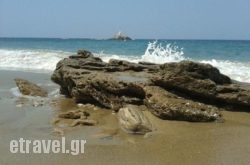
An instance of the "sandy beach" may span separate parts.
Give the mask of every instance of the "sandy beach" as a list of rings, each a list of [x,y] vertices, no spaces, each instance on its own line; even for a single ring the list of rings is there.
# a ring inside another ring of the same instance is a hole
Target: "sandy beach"
[[[161,120],[157,118],[148,112],[144,112],[151,121],[155,129],[155,131],[146,136],[127,134],[120,130],[118,124],[116,116],[109,110],[99,109],[94,113],[100,124],[96,126],[85,126],[67,127],[67,123],[56,125],[52,122],[58,113],[78,108],[72,100],[56,95],[52,95],[44,105],[35,107],[28,101],[21,107],[17,106],[20,101],[20,97],[15,96],[11,93],[11,89],[16,87],[13,79],[17,77],[24,78],[39,84],[51,84],[45,88],[53,90],[60,88],[50,81],[50,74],[10,71],[0,71],[1,83],[1,90],[0,103],[1,107],[0,124],[0,147],[0,164],[10,165],[19,164],[62,164],[103,164],[104,161],[108,164],[191,164],[202,164],[206,165],[215,164],[237,164],[246,165],[250,163],[250,143],[249,139],[250,135],[250,114],[242,112],[223,112],[225,123],[197,123]],[[32,140],[48,140],[61,139],[62,136],[66,138],[66,147],[70,140],[83,139],[87,141],[85,148],[85,153],[74,156],[70,154],[64,154],[60,153],[56,154],[33,154],[35,153],[24,154],[18,153],[13,155],[10,151],[9,146],[11,140],[17,140],[21,138]],[[57,134],[58,130],[64,130],[62,135]]]

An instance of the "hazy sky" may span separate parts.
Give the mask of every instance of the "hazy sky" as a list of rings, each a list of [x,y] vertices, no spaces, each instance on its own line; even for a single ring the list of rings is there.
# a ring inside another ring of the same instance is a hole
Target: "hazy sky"
[[[72,38],[109,38],[115,33],[120,30],[133,38],[147,38],[158,39],[162,38],[169,39],[250,39],[250,0],[0,0],[0,37],[49,37]]]

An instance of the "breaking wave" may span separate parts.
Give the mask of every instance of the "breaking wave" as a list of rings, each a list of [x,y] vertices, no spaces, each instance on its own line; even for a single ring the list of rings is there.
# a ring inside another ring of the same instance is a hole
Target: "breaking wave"
[[[223,74],[227,75],[231,78],[238,81],[250,83],[250,62],[248,61],[238,62],[240,61],[218,60],[214,59],[204,60],[198,60],[191,57],[185,57],[184,49],[179,47],[174,44],[169,44],[163,45],[156,41],[148,43],[144,53],[140,54],[131,55],[105,54],[102,52],[94,54],[103,59],[103,61],[107,62],[111,59],[126,60],[132,62],[137,62],[142,61],[156,63],[160,64],[170,62],[178,62],[184,60],[192,60],[198,62],[207,63],[212,65],[220,70]],[[58,51],[54,51],[50,50],[49,51],[41,50],[12,50],[0,49],[0,70],[26,70],[34,72],[52,72],[55,68],[58,61],[72,54],[71,52]]]
[[[46,51],[28,50],[8,50],[0,49],[0,69],[7,70],[25,70],[34,71],[45,72],[49,72],[55,69],[57,62],[68,55],[70,53],[65,52],[55,51],[54,52],[50,51]]]

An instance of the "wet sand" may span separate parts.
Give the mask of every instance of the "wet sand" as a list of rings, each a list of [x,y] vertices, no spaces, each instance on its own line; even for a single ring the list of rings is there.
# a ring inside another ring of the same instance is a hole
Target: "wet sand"
[[[0,165],[13,165],[18,164],[22,165],[45,164],[57,165],[80,164],[142,164],[183,164],[198,165],[202,164],[206,165],[221,164],[233,165],[236,164],[246,165],[250,164],[250,113],[242,112],[223,112],[225,123],[194,123],[186,122],[161,120],[152,115],[148,112],[144,112],[150,119],[156,130],[152,133],[146,136],[125,134],[119,128],[116,117],[111,111],[98,109],[93,113],[99,122],[98,126],[87,126],[67,127],[67,121],[57,125],[53,124],[53,118],[59,113],[78,108],[73,104],[71,99],[51,96],[50,100],[56,100],[54,105],[48,103],[42,106],[34,107],[28,103],[21,107],[16,107],[20,98],[13,96],[10,89],[15,87],[14,78],[25,78],[33,82],[43,84],[52,84],[45,87],[52,91],[59,87],[50,82],[50,74],[48,74],[8,71],[0,71],[0,156]],[[56,154],[33,154],[35,153],[23,154],[19,153],[15,154],[10,153],[9,148],[10,141],[22,138],[29,140],[46,140],[61,139],[60,135],[54,134],[57,129],[64,131],[63,135],[66,139],[66,147],[70,144],[70,140],[82,139],[87,140],[85,147],[85,153],[74,156],[70,154],[64,154],[60,153]]]

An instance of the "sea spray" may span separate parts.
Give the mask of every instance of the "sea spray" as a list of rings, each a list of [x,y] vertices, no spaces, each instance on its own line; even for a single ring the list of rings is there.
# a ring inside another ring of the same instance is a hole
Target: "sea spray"
[[[183,48],[179,48],[179,47],[173,44],[167,44],[164,48],[161,43],[159,43],[156,41],[153,42],[149,42],[148,46],[144,54],[144,55],[141,56],[141,61],[143,61],[155,63],[160,64],[168,62],[177,62],[181,61],[185,59],[184,55]]]
[[[149,42],[145,51],[144,54],[136,55],[125,55],[107,54],[103,53],[103,51],[99,52],[101,53],[94,54],[100,57],[106,62],[108,62],[110,59],[125,60],[132,62],[138,63],[140,61],[149,62],[159,64],[170,62],[178,62],[184,60],[188,60],[184,56],[183,48],[179,48],[177,45],[169,43],[164,47],[162,44],[157,41],[152,41],[154,42]]]

